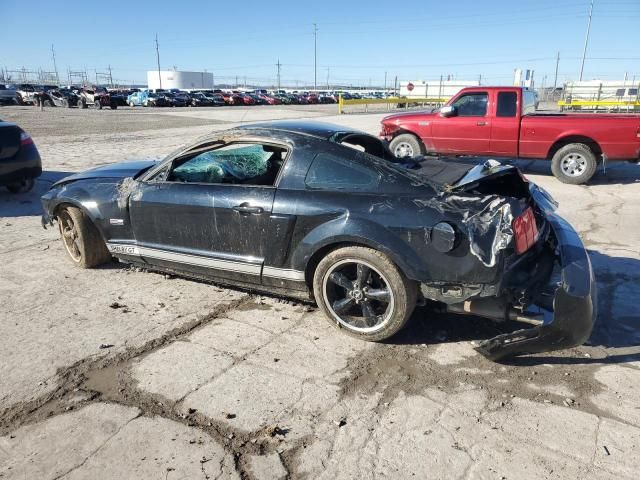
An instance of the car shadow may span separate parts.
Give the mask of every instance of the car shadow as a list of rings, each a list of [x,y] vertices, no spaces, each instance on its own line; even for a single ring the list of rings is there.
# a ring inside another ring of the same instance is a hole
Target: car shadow
[[[43,171],[42,175],[36,179],[35,186],[30,192],[18,194],[14,194],[10,192],[4,187],[0,187],[0,217],[9,217],[38,216],[42,214],[42,206],[40,201],[40,197],[47,192],[52,184],[61,179],[73,174],[73,172],[53,171]]]
[[[640,297],[640,259],[612,256],[593,250],[588,250],[597,281],[597,318],[591,335],[577,356],[575,350],[567,350],[505,359],[501,362],[513,365],[529,366],[546,363],[551,364],[625,363],[640,360],[640,311],[637,306],[637,301]],[[497,335],[528,327],[516,322],[495,323],[484,318],[446,313],[439,313],[428,307],[417,307],[408,326],[386,342],[392,344],[436,344],[488,339]],[[595,346],[593,356],[588,352]]]
[[[611,185],[620,185],[640,183],[640,164],[622,161],[618,162],[608,162],[605,168],[599,166],[595,174],[587,184],[588,186]],[[550,166],[550,162],[537,160],[506,160],[501,163],[517,166],[524,174],[552,176]]]

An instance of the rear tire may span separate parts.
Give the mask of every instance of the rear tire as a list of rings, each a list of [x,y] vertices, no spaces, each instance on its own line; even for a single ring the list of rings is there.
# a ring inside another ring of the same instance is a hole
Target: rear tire
[[[393,155],[398,158],[412,158],[423,154],[422,147],[418,138],[412,134],[402,134],[395,137],[390,143],[389,148]]]
[[[566,145],[558,150],[554,155],[551,161],[551,169],[554,176],[563,183],[568,184],[583,184],[589,181],[595,173],[597,168],[597,162],[596,155],[588,145],[577,143]]]
[[[69,257],[74,264],[81,268],[92,268],[110,261],[111,256],[99,232],[95,226],[82,210],[76,207],[69,206],[62,208],[57,217],[58,223],[62,241]]]
[[[417,283],[408,279],[388,257],[380,252],[366,247],[345,247],[333,251],[320,261],[314,273],[313,288],[316,301],[330,323],[353,337],[368,341],[379,341],[389,338],[405,326],[415,307],[417,296]]]
[[[96,109],[101,110],[102,108],[102,104],[100,100],[101,99],[94,99],[94,102],[93,107]]]

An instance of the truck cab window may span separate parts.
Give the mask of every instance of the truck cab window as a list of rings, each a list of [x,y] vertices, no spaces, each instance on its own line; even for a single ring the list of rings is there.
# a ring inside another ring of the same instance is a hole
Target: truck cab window
[[[496,117],[515,117],[517,113],[517,92],[508,92],[499,92],[498,95]]]
[[[456,109],[458,116],[485,116],[487,110],[488,94],[485,92],[480,92],[478,93],[471,93],[463,95],[454,102],[453,105]]]

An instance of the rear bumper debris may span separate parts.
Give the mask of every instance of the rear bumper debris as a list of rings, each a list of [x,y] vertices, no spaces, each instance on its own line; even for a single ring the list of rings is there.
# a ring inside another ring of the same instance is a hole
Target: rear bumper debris
[[[557,261],[561,279],[555,287],[551,311],[540,307],[541,324],[533,328],[524,329],[497,336],[479,343],[475,350],[492,360],[499,360],[505,357],[558,350],[581,345],[589,338],[595,321],[597,300],[595,279],[588,255],[577,233],[565,220],[548,210],[546,215],[557,240]]]

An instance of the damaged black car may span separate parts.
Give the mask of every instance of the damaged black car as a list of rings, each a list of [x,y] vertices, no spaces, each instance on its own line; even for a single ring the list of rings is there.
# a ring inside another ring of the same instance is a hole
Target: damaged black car
[[[397,160],[377,137],[337,125],[296,121],[249,125],[204,137],[158,162],[142,161],[100,167],[59,180],[42,198],[44,227],[57,222],[67,254],[78,267],[91,268],[115,258],[150,269],[287,296],[314,299],[331,323],[348,334],[370,341],[386,340],[405,326],[417,304],[428,302],[446,311],[485,317],[498,322],[519,321],[523,328],[477,343],[477,350],[490,359],[561,349],[582,344],[590,336],[595,316],[595,283],[589,258],[575,230],[555,212],[556,204],[546,192],[526,180],[516,168],[490,160],[480,164],[434,159]]]

